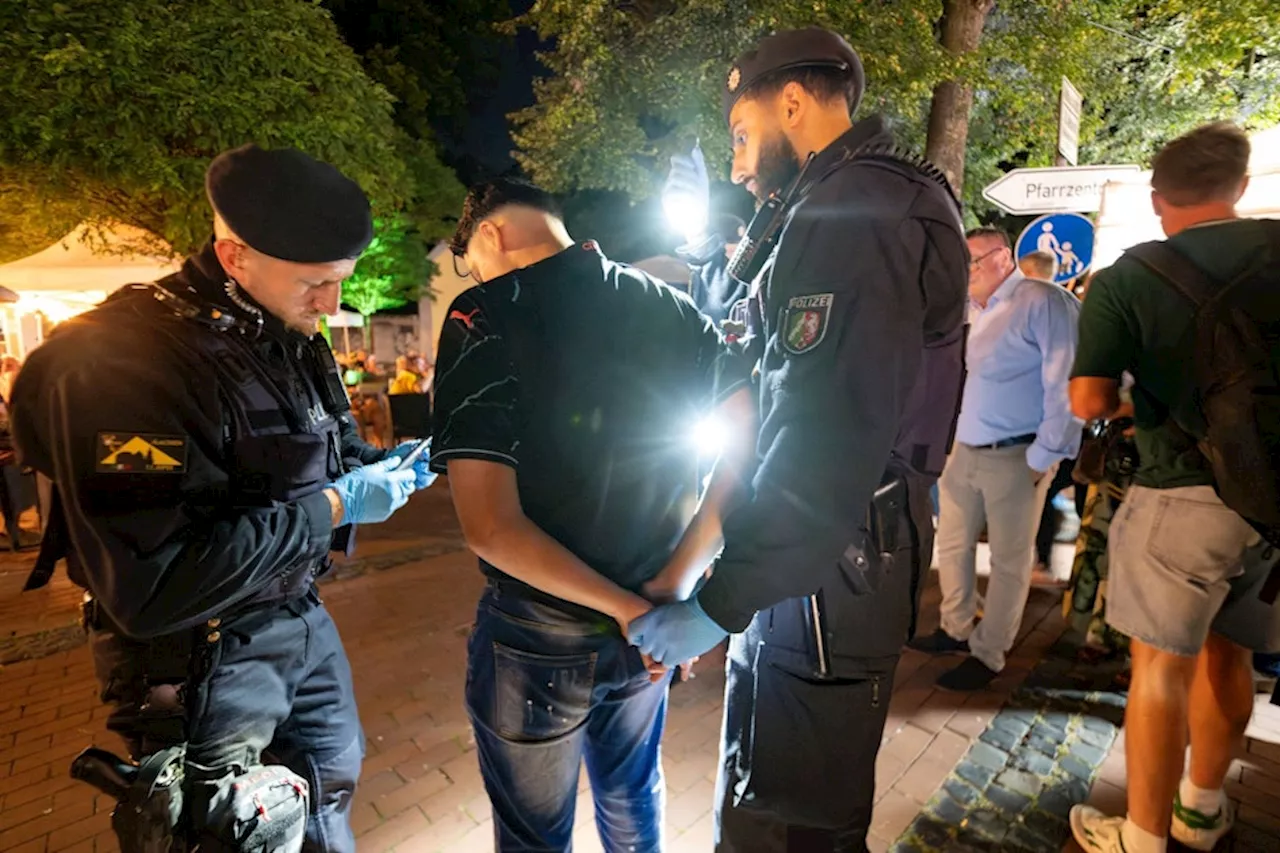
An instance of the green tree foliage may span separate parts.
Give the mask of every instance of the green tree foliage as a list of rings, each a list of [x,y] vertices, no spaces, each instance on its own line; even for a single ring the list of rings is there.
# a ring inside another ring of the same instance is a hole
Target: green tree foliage
[[[388,221],[377,220],[377,235],[360,260],[355,274],[343,284],[343,302],[361,314],[364,319],[364,347],[370,346],[369,336],[370,316],[380,310],[396,307],[420,299],[431,272],[431,263],[423,252],[421,235],[405,217],[397,217]]]
[[[373,5],[363,0],[323,0],[347,43],[356,51],[367,73],[394,97],[394,119],[408,141],[405,157],[418,191],[403,218],[387,222],[388,231],[363,259],[344,291],[344,302],[365,315],[418,299],[435,268],[426,255],[430,245],[451,233],[466,191],[438,155],[434,127],[439,123],[455,126],[465,119],[468,99],[497,80],[497,39],[493,23],[509,11],[505,0],[441,0],[429,4],[414,0],[381,0]],[[406,285],[410,279],[421,282],[423,286]]]
[[[542,59],[554,74],[536,84],[537,105],[514,115],[521,164],[537,179],[555,188],[600,187],[645,196],[661,184],[668,156],[700,136],[710,162],[724,178],[730,153],[718,96],[733,57],[770,30],[817,24],[842,32],[861,53],[869,88],[860,115],[881,111],[891,118],[902,142],[923,151],[932,93],[940,81],[955,80],[974,89],[965,165],[965,198],[971,208],[984,209],[980,188],[1010,165],[1051,165],[1055,155],[1057,94],[1062,76],[1069,77],[1086,96],[1081,162],[1113,158],[1146,160],[1153,145],[1212,115],[1260,123],[1273,119],[1280,92],[1274,80],[1280,59],[1275,20],[1260,20],[1271,0],[1208,6],[1191,0],[1006,0],[988,10],[978,49],[961,55],[942,49],[943,5],[987,6],[978,0],[746,0],[732,5],[710,0],[541,0],[517,25],[533,26],[557,47]]]
[[[431,141],[412,137],[401,129],[399,146],[415,192],[400,212],[376,220],[377,238],[359,261],[351,278],[343,285],[343,301],[364,315],[367,327],[369,316],[377,311],[415,301],[431,291],[427,285],[435,270],[428,256],[431,245],[452,232],[456,215],[461,207],[465,191],[451,170],[441,162]]]
[[[397,147],[388,94],[369,80],[324,13],[313,4],[281,0],[251,3],[223,0],[194,4],[141,0],[110,4],[83,0],[53,3],[34,0],[0,5],[0,123],[0,166],[5,186],[22,186],[24,200],[6,194],[4,220],[39,221],[48,198],[74,205],[83,219],[117,219],[153,231],[184,253],[198,246],[209,234],[209,212],[202,193],[203,170],[217,152],[251,141],[267,146],[293,145],[334,163],[360,182],[383,209],[402,207],[412,194],[409,175]]]
[[[183,255],[196,249],[210,234],[210,213],[203,193],[203,173],[210,159],[221,151],[252,141],[267,147],[295,146],[339,167],[370,193],[379,225],[379,250],[358,265],[355,288],[368,288],[364,278],[396,295],[425,281],[426,242],[446,232],[462,190],[429,143],[405,132],[394,122],[393,97],[364,71],[359,58],[342,40],[328,12],[309,0],[210,0],[192,4],[161,0],[125,0],[111,4],[87,0],[29,0],[0,4],[0,160],[0,252],[10,258],[40,249],[81,221],[129,223],[153,232]],[[390,269],[413,279],[386,285]]]
[[[1119,74],[1109,79],[1111,97],[1093,110],[1095,131],[1086,142],[1085,151],[1093,162],[1146,162],[1164,141],[1199,124],[1222,119],[1238,121],[1250,128],[1264,128],[1280,122],[1280,17],[1272,0],[1250,0],[1217,6],[1183,0],[1146,4],[1126,29],[1128,49],[1122,61],[1112,65]]]

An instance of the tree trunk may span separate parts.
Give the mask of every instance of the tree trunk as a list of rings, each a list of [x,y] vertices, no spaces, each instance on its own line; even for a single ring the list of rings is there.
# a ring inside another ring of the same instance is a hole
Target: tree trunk
[[[973,99],[972,89],[954,80],[944,80],[934,88],[930,111],[926,147],[926,157],[945,172],[957,195],[962,192],[969,115]],[[944,49],[957,57],[972,52],[978,48],[986,19],[994,5],[994,0],[944,0],[944,10],[941,22],[941,42]]]

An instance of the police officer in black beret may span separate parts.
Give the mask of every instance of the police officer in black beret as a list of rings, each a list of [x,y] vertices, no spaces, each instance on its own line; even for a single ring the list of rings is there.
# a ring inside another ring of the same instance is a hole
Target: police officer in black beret
[[[174,850],[199,842],[217,849],[355,851],[348,817],[364,751],[349,666],[334,623],[314,590],[335,542],[349,539],[351,525],[383,521],[432,478],[425,458],[402,460],[408,449],[378,450],[359,440],[333,356],[316,323],[338,309],[341,286],[372,239],[371,207],[360,187],[333,167],[294,150],[266,150],[250,145],[219,155],[208,169],[206,189],[214,210],[214,237],[175,274],[150,284],[125,287],[97,308],[59,326],[29,358],[13,390],[12,425],[23,461],[53,480],[55,492],[41,563],[66,556],[70,578],[87,589],[86,619],[104,700],[114,706],[108,725],[125,739],[138,766],[112,766],[109,754],[86,752],[73,770],[123,799],[113,820],[123,851],[140,849],[158,837],[174,836]]]
[[[760,431],[751,499],[724,520],[724,549],[707,584],[691,599],[651,611],[632,622],[628,635],[643,651],[666,664],[687,660],[731,633],[717,816],[718,851],[864,851],[872,811],[875,764],[900,649],[913,629],[918,585],[933,550],[928,489],[941,471],[958,408],[962,371],[968,258],[957,202],[938,170],[896,151],[880,117],[850,122],[863,92],[862,64],[844,38],[812,28],[772,34],[726,72],[723,96],[734,156],[731,176],[762,201],[795,186],[792,205],[781,207],[781,238],[751,287],[762,327],[758,330]],[[704,566],[669,567],[696,575]]]

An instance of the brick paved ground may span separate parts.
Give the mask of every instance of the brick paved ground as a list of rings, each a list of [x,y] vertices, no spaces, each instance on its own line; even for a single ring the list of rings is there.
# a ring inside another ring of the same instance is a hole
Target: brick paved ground
[[[470,555],[461,552],[326,585],[323,594],[342,630],[352,661],[369,751],[353,817],[362,850],[485,850],[491,826],[461,700],[466,630],[481,583]],[[103,730],[104,710],[97,706],[87,653],[83,647],[44,658],[12,664],[0,670],[0,845],[1,851],[112,850],[115,843],[108,830],[109,801],[66,777],[68,760],[88,742],[118,746]],[[930,683],[944,664],[909,652],[902,662],[887,733],[889,739],[877,769],[881,790],[876,822],[878,849],[883,849],[910,820],[999,705],[998,693],[964,700],[934,691]],[[712,794],[723,682],[721,655],[713,654],[699,666],[700,677],[675,689],[664,752],[669,794],[668,824],[674,851],[710,851]],[[598,850],[584,784],[577,834],[580,851]],[[1034,600],[1035,637],[1051,635],[1056,626],[1049,597]],[[1000,679],[1005,691],[1014,685],[1017,674]],[[927,609],[936,612],[936,591],[930,593]]]
[[[465,635],[482,582],[468,553],[456,552],[328,583],[322,590],[348,645],[369,749],[353,815],[360,851],[482,851],[491,848],[491,822],[461,701]],[[117,850],[107,820],[112,803],[66,776],[69,759],[90,741],[116,749],[119,745],[105,732],[85,648],[0,667],[0,852],[19,853],[70,850],[86,853]],[[986,692],[967,698],[934,690],[933,678],[955,661],[906,652],[899,667],[884,745],[877,766],[877,803],[873,825],[872,850],[888,850],[910,825],[1062,630],[1055,595],[1035,592],[1008,670]],[[673,690],[664,758],[668,787],[668,827],[672,853],[710,853],[711,811],[723,679],[721,654],[712,654],[701,663],[698,678]],[[1250,753],[1233,769],[1232,793],[1247,804],[1252,823],[1274,833],[1275,849],[1280,849],[1280,723],[1271,715],[1261,718]],[[598,852],[585,781],[580,798],[575,850]],[[1103,763],[1094,796],[1104,796],[1124,775],[1114,753]],[[924,631],[936,625],[937,589],[926,592]],[[0,619],[26,608],[0,596]],[[409,523],[395,554],[414,547]],[[433,521],[427,529],[448,530],[449,521]]]

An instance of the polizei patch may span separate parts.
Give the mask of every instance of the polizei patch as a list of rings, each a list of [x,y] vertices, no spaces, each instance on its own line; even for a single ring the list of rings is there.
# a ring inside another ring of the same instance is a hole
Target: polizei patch
[[[801,354],[815,348],[824,338],[828,327],[833,301],[833,294],[828,293],[794,297],[786,304],[781,321],[782,342],[785,349],[792,354]]]

